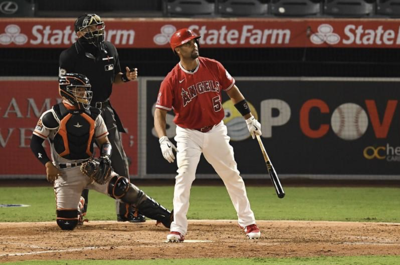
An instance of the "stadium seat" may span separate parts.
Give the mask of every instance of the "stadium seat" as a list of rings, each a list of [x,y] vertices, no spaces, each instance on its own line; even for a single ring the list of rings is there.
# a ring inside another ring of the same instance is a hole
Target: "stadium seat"
[[[233,17],[240,16],[238,17],[247,16],[267,16],[267,10],[268,4],[264,3],[259,0],[218,0],[218,9],[219,15],[227,17]]]
[[[309,16],[317,16],[321,14],[322,0],[272,0],[270,6],[270,13],[275,16],[302,16],[300,17]]]
[[[166,0],[165,8],[165,12],[166,16],[173,17],[188,17],[211,16],[215,15],[215,1],[199,0]]]
[[[325,0],[324,7],[324,14],[336,17],[365,17],[372,16],[374,12],[374,4],[372,0],[366,1],[368,0]]]
[[[400,17],[400,0],[377,0],[376,14],[379,16],[396,17]]]

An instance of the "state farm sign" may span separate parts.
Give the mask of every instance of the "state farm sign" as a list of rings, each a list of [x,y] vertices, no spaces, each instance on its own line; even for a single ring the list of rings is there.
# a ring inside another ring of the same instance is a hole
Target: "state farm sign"
[[[318,23],[310,22],[310,28],[312,33],[309,39],[311,43],[311,46],[322,46],[326,47],[329,46],[340,47],[391,48],[395,48],[400,47],[400,27],[398,23],[394,23],[394,21],[388,20],[372,20],[342,21],[330,21],[330,23]]]
[[[105,39],[115,44],[117,48],[169,48],[169,39],[176,30],[185,27],[189,28],[201,36],[200,44],[208,48],[254,48],[281,47],[351,47],[396,48],[400,46],[400,28],[396,20],[385,20],[317,19],[246,19],[220,19],[216,20],[198,19],[105,19],[106,27]],[[73,29],[74,19],[0,19],[0,47],[13,48],[17,47],[30,48],[66,48],[70,46],[76,41],[77,37]]]

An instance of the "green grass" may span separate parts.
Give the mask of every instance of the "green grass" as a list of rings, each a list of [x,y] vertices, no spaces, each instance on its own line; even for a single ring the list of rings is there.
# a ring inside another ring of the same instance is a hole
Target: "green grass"
[[[272,187],[247,187],[247,193],[257,220],[310,220],[351,221],[400,222],[400,202],[399,197],[400,193],[398,188],[327,188],[289,187],[285,189],[286,195],[285,199],[278,199]],[[55,201],[52,187],[24,187],[18,188],[0,188],[0,204],[27,204],[31,207],[21,208],[0,208],[0,222],[19,222],[48,221],[55,220]],[[236,214],[224,186],[193,186],[191,193],[190,209],[188,215],[188,219],[237,219]],[[114,200],[92,190],[89,195],[89,204],[88,219],[93,220],[115,220],[115,205]],[[172,210],[173,186],[154,187],[146,185],[142,190],[168,208]]]
[[[16,262],[4,263],[7,265],[43,265],[41,264],[50,265],[99,265],[129,265],[133,264],[138,265],[205,265],[203,264],[212,265],[251,265],[274,264],[282,265],[286,264],[297,265],[374,265],[398,265],[400,262],[400,257],[394,256],[384,256],[380,257],[374,256],[358,256],[356,257],[328,257],[306,258],[287,258],[283,259],[273,258],[262,258],[240,259],[186,259],[164,260],[137,260],[133,261],[119,260],[106,261],[108,260],[98,261],[89,260],[79,261],[68,260],[60,261],[34,261]]]
[[[247,192],[254,212],[258,220],[312,220],[345,221],[400,222],[400,204],[398,188],[326,188],[291,187],[285,188],[286,194],[285,199],[278,199],[272,187],[248,187]],[[91,260],[77,261],[68,260],[60,261],[31,261],[4,263],[8,265],[87,265],[100,264],[125,265],[129,264],[144,265],[162,265],[166,264],[187,265],[236,265],[261,264],[328,265],[338,264],[361,265],[394,265],[400,264],[400,256],[357,256],[353,257],[326,257],[304,258],[263,258],[241,259],[190,259],[162,260],[129,260],[95,261]],[[0,188],[0,204],[27,204],[31,207],[21,208],[0,208],[0,222],[14,222],[55,221],[55,201],[52,187],[28,187],[10,188]],[[191,193],[191,202],[188,219],[236,219],[236,214],[224,186],[193,186]],[[115,220],[115,201],[107,196],[91,191],[89,197],[89,208],[88,219],[93,220]],[[146,185],[142,190],[168,208],[172,210],[173,186],[155,187]]]

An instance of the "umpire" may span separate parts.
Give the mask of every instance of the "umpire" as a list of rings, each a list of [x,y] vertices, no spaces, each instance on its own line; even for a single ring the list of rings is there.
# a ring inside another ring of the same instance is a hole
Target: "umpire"
[[[118,53],[115,46],[111,43],[104,40],[104,36],[105,24],[97,14],[86,14],[77,18],[74,25],[74,29],[77,35],[78,39],[72,46],[61,53],[59,60],[59,77],[72,72],[81,73],[87,76],[91,81],[93,96],[91,105],[101,110],[102,116],[109,132],[108,138],[111,143],[113,152],[111,158],[113,170],[121,176],[127,176],[129,179],[129,171],[127,158],[121,142],[120,132],[126,133],[123,126],[109,99],[112,93],[113,84],[119,84],[137,79],[137,68],[131,70],[128,66],[123,72],[121,69]],[[144,216],[139,214],[129,205],[117,200],[116,203],[117,221],[144,222],[145,220]],[[82,195],[88,203],[88,190],[84,190]],[[87,210],[87,204],[84,209]]]

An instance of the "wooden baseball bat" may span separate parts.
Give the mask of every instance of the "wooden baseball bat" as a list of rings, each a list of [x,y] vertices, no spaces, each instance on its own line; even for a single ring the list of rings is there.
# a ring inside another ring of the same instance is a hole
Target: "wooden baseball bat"
[[[259,135],[256,135],[261,150],[266,164],[266,166],[272,182],[275,188],[276,193],[279,198],[284,198],[285,194],[285,193],[281,184],[278,176],[273,166],[269,157],[263,144]]]

